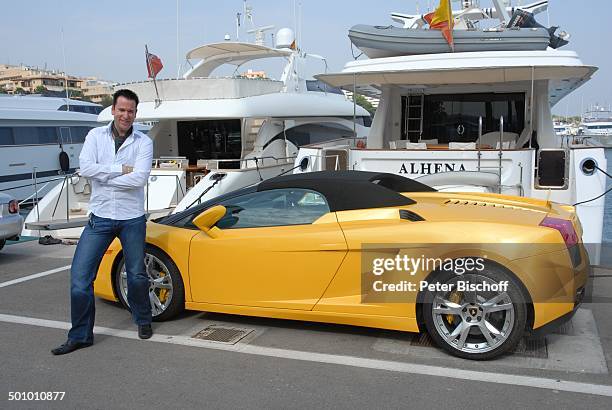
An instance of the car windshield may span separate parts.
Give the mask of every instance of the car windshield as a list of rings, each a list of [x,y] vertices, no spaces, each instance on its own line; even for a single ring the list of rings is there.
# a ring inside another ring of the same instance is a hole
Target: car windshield
[[[269,226],[284,226],[310,224],[330,211],[328,204],[324,197],[317,192],[303,189],[280,189],[253,193],[241,196],[221,202],[227,209],[227,215],[216,225],[222,229],[251,228]]]

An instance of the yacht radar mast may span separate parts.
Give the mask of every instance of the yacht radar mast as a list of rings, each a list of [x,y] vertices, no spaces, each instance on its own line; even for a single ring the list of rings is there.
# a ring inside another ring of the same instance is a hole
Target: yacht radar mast
[[[265,46],[265,33],[266,31],[274,29],[276,27],[273,25],[267,25],[269,26],[265,26],[257,28],[252,29],[247,31],[248,34],[255,34],[255,43],[256,45]]]

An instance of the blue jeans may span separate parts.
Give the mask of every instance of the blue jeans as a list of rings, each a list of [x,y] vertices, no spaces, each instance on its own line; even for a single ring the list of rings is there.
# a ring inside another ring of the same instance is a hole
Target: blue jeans
[[[151,324],[152,319],[149,298],[149,278],[144,265],[144,253],[146,226],[146,216],[125,220],[115,220],[98,217],[92,214],[78,242],[71,268],[71,313],[72,327],[68,334],[68,339],[78,342],[92,343],[95,312],[93,285],[99,265],[107,248],[116,237],[120,238],[127,273],[128,299],[134,322],[139,325]]]

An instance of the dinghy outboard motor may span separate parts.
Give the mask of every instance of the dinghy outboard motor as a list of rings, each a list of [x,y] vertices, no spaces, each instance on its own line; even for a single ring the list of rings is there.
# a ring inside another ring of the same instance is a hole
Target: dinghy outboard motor
[[[550,41],[549,46],[554,49],[559,48],[569,43],[569,34],[563,30],[559,35],[554,34],[559,27],[555,26],[548,28],[537,22],[533,14],[524,10],[519,9],[515,10],[509,23],[506,28],[513,28],[517,27],[522,28],[545,28],[548,30],[550,37]]]

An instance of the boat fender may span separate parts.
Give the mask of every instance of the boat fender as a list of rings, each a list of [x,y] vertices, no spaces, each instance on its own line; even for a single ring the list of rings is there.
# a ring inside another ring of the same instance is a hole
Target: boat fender
[[[70,163],[68,154],[64,151],[62,150],[59,154],[59,158],[60,168],[63,173],[67,173],[69,171],[70,167]]]

